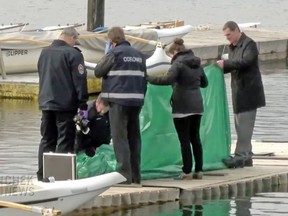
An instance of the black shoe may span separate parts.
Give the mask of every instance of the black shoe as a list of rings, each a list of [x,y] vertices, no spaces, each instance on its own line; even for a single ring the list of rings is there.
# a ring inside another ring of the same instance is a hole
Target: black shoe
[[[228,168],[243,168],[245,163],[244,160],[245,159],[239,158],[234,158],[236,157],[232,158],[234,157],[227,159],[223,159],[222,161],[227,167]]]
[[[253,162],[252,158],[248,158],[250,159],[245,160],[244,166],[247,167],[253,167]]]

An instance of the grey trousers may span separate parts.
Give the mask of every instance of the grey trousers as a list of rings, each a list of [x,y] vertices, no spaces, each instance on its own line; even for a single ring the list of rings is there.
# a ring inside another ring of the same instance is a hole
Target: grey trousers
[[[256,117],[257,109],[249,111],[235,114],[234,117],[235,127],[237,135],[237,139],[235,151],[235,157],[241,157],[239,158],[249,159],[253,156],[251,140],[252,138],[254,128]]]
[[[140,183],[141,181],[140,163],[141,159],[141,140],[139,120],[139,115],[142,107],[128,106],[124,106],[114,103],[110,103],[109,115],[110,123],[112,139],[113,143],[114,151],[117,163],[117,171],[124,176],[128,180],[124,183]]]

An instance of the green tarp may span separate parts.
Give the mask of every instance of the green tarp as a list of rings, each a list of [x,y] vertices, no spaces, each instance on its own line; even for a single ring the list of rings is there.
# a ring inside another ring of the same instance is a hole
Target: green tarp
[[[148,179],[170,177],[177,175],[181,170],[182,164],[179,141],[175,130],[171,113],[170,99],[172,91],[172,86],[157,86],[149,84],[145,98],[145,102],[140,115],[140,122],[142,142],[141,163],[141,169],[142,179]],[[201,123],[200,134],[203,147],[204,167],[204,171],[225,168],[221,160],[229,156],[230,152],[230,145],[231,141],[229,115],[224,79],[222,71],[214,65],[204,67],[209,83],[207,88],[201,90],[204,102],[204,113]],[[112,145],[103,145],[97,149],[96,155],[92,158],[87,157],[83,152],[77,156],[77,162],[78,178],[81,178],[98,175],[115,170],[116,163]]]

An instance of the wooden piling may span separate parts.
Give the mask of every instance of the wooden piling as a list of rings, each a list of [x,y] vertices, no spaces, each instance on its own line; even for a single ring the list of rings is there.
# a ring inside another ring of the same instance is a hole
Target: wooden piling
[[[216,200],[220,199],[221,195],[221,191],[219,186],[217,185],[213,187],[211,187],[212,195],[212,197],[211,198],[215,200]]]
[[[211,200],[212,194],[211,187],[206,187],[208,188],[203,188],[203,199],[206,200]]]
[[[229,191],[229,196],[234,197],[238,196],[237,195],[237,184],[236,183],[232,183],[228,185]]]
[[[252,196],[253,194],[253,189],[254,191],[253,186],[253,180],[250,180],[246,181],[245,185],[246,183],[245,189],[246,187],[246,196]]]
[[[97,27],[103,27],[104,25],[105,6],[105,0],[88,0],[87,15],[87,30],[90,31],[94,30]]]
[[[220,199],[228,199],[229,197],[229,186],[226,184],[222,184],[224,185],[220,185],[220,189],[221,193]]]
[[[263,187],[262,180],[261,178],[256,178],[258,179],[254,179],[253,182],[254,193],[258,193],[262,192]]]

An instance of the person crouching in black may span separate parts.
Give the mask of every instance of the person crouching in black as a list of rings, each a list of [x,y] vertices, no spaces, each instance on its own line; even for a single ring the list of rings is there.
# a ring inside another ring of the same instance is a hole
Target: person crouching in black
[[[100,93],[96,100],[90,101],[88,103],[88,122],[83,124],[81,122],[79,126],[76,120],[76,129],[77,127],[76,136],[75,147],[74,149],[75,153],[79,153],[80,151],[84,151],[87,156],[91,157],[95,156],[96,148],[104,144],[109,144],[111,139],[110,126],[108,113],[109,107],[109,103],[103,100]]]

